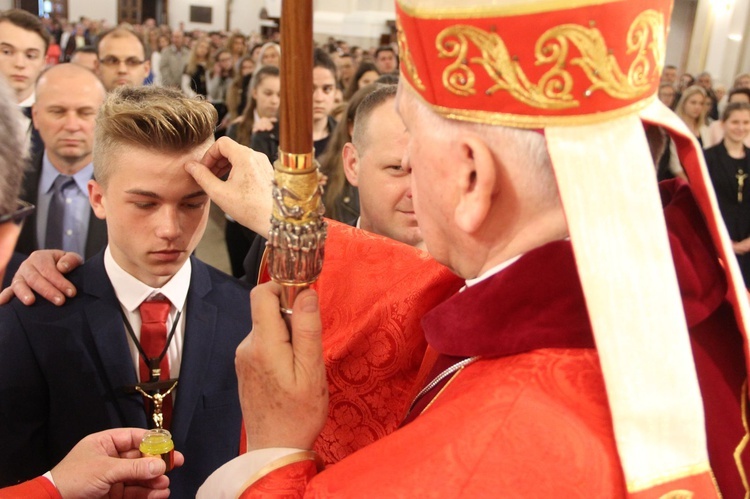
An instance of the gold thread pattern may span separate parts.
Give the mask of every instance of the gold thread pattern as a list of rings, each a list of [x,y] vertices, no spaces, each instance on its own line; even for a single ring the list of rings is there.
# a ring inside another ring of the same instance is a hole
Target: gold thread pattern
[[[593,92],[602,91],[614,98],[624,100],[636,99],[650,91],[652,82],[660,76],[666,44],[663,13],[650,9],[641,13],[633,22],[628,31],[627,54],[637,53],[626,75],[622,71],[599,30],[593,26],[588,28],[574,24],[565,24],[547,30],[538,40],[535,46],[536,66],[551,65],[536,84],[530,81],[516,58],[512,57],[500,35],[470,25],[457,25],[446,28],[437,35],[436,46],[439,57],[455,59],[443,71],[442,84],[449,91],[460,96],[476,95],[476,75],[472,66],[480,66],[496,84],[484,90],[489,95],[504,89],[514,98],[532,107],[547,109],[564,109],[581,106],[573,94],[573,77],[568,70],[568,66],[579,66],[592,84],[582,94],[588,98]],[[469,50],[472,45],[479,49],[480,55],[469,58]],[[580,57],[570,57],[571,44],[579,50]]]
[[[517,128],[538,129],[553,126],[575,126],[603,122],[639,112],[656,100],[656,94],[650,95],[629,105],[608,111],[564,116],[555,116],[520,114],[453,108],[438,105],[428,101],[411,86],[409,79],[405,78],[401,80],[406,88],[418,99],[433,110],[437,114],[451,120],[473,122],[499,126],[507,126]]]
[[[750,488],[748,484],[748,479],[744,469],[741,457],[747,446],[750,439],[750,426],[748,425],[747,414],[747,378],[742,385],[740,397],[741,397],[741,409],[742,421],[745,432],[745,434],[736,448],[733,454],[734,459],[745,490],[745,499],[750,498]]]
[[[703,474],[708,474],[716,491],[718,496],[721,497],[717,485],[715,478],[708,462],[687,466],[683,468],[664,473],[657,478],[642,480],[630,481],[626,484],[627,490],[631,493],[635,493],[647,490],[670,482],[692,477],[696,477]]]
[[[425,91],[425,87],[420,78],[414,64],[412,56],[409,50],[407,41],[402,26],[400,18],[397,18],[396,22],[397,28],[397,39],[400,57],[400,63],[408,73],[415,87],[421,91]]]
[[[684,490],[676,490],[665,493],[658,498],[660,499],[691,499],[694,497],[694,493],[692,491]]]

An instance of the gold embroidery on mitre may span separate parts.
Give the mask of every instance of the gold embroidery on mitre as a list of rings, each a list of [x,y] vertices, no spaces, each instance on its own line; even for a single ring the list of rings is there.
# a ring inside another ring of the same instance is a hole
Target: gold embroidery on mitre
[[[675,490],[666,493],[659,497],[659,499],[691,499],[694,497],[694,493],[692,491],[684,490]]]
[[[425,91],[425,87],[418,75],[412,56],[409,50],[407,41],[399,17],[396,21],[397,29],[397,41],[399,49],[400,64],[407,72],[415,87],[421,91]]]
[[[530,81],[516,58],[512,57],[500,36],[469,25],[458,25],[446,28],[439,33],[435,41],[439,58],[455,58],[444,70],[442,77],[443,86],[449,91],[460,96],[476,95],[476,74],[469,64],[481,66],[496,84],[484,90],[488,96],[503,89],[516,99],[532,107],[547,109],[565,109],[580,106],[580,101],[573,96],[573,77],[567,69],[568,65],[579,66],[592,84],[582,93],[586,98],[599,89],[614,98],[624,100],[634,99],[647,93],[651,88],[651,81],[660,76],[666,44],[663,14],[650,9],[643,12],[633,21],[628,32],[627,53],[638,52],[626,75],[620,68],[616,59],[608,48],[600,31],[594,27],[588,28],[573,24],[561,25],[546,31],[538,40],[535,47],[536,65],[552,64],[551,68],[545,72],[536,84]],[[477,57],[468,57],[470,45],[477,46],[481,55]],[[569,58],[571,43],[578,49],[581,57]]]

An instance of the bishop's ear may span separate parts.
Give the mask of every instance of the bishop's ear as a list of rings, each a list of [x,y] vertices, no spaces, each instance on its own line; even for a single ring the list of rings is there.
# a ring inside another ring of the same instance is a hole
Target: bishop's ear
[[[497,188],[497,173],[493,154],[483,141],[477,137],[469,135],[461,140],[458,145],[458,163],[455,171],[459,193],[459,200],[455,212],[455,221],[458,227],[467,233],[474,233],[481,227],[489,213],[493,196]]]

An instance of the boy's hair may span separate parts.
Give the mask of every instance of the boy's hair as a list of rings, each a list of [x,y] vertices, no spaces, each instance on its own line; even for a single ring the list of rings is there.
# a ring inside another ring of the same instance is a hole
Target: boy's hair
[[[0,13],[0,23],[4,22],[8,22],[24,30],[33,32],[39,35],[44,42],[45,52],[41,57],[44,57],[51,41],[51,37],[47,30],[42,23],[39,17],[35,16],[28,12],[18,9],[11,9]]]
[[[213,139],[218,116],[214,106],[202,99],[188,97],[176,89],[152,86],[122,87],[110,93],[102,106],[97,117],[93,155],[94,175],[99,184],[105,185],[111,173],[109,166],[112,162],[110,158],[119,152],[120,146],[128,146],[168,154],[186,153]]]

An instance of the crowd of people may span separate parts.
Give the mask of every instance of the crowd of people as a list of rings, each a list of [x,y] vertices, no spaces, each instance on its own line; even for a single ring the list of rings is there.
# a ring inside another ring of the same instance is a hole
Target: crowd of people
[[[694,77],[687,72],[678,77],[678,68],[668,64],[663,71],[658,94],[659,99],[680,117],[705,152],[706,163],[726,226],[732,242],[746,285],[750,285],[750,202],[747,197],[750,191],[745,181],[750,165],[750,116],[747,105],[750,105],[750,73],[737,74],[729,90],[723,85],[714,83],[710,73],[703,72]],[[669,140],[662,154],[658,159],[657,175],[660,180],[677,177],[688,180],[673,142]]]
[[[366,50],[332,39],[314,49],[310,77],[313,151],[320,164],[328,229],[325,265],[315,288],[299,292],[288,324],[280,317],[281,287],[267,279],[264,236],[270,228],[273,168],[279,147],[282,49],[274,38],[143,25],[110,27],[83,19],[74,26],[13,9],[0,14],[0,123],[7,132],[0,154],[0,261],[5,289],[0,294],[0,443],[0,498],[98,497],[109,492],[153,497],[358,496],[662,497],[685,493],[700,497],[740,497],[747,493],[746,363],[747,295],[730,254],[750,257],[749,162],[750,78],[743,74],[724,96],[705,72],[684,85],[671,65],[617,89],[592,84],[602,71],[631,64],[612,23],[639,22],[642,2],[601,2],[562,12],[548,2],[510,14],[466,4],[451,11],[422,0],[398,0],[399,43]],[[536,83],[540,62],[512,56],[526,90],[508,84],[465,39],[539,39],[562,18],[579,33],[595,24],[612,60],[592,72],[559,64]],[[211,201],[225,211],[233,277],[218,271],[192,255],[206,228]],[[168,428],[177,451],[166,480],[164,462],[137,452],[146,427]],[[551,74],[570,82],[564,93],[549,92],[544,81]],[[704,147],[708,176],[694,152],[696,142]],[[462,47],[439,38],[458,29]],[[716,190],[720,215],[712,207],[709,182]],[[732,246],[716,220],[725,218]],[[668,17],[669,1],[653,7]],[[655,177],[676,177],[656,186]]]
[[[19,12],[10,14],[11,21],[1,25],[9,42],[14,48],[26,35],[31,45],[16,47],[22,51],[32,48],[44,57],[27,62],[22,69],[14,67],[11,59],[6,58],[5,76],[15,81],[19,103],[30,116],[35,93],[34,88],[38,75],[51,66],[70,63],[84,66],[98,75],[107,92],[124,85],[152,85],[174,88],[191,97],[201,96],[216,108],[218,115],[215,138],[227,135],[242,144],[264,152],[274,161],[278,145],[277,117],[280,105],[279,76],[280,49],[277,32],[266,39],[256,34],[246,35],[239,32],[228,32],[175,29],[165,25],[157,26],[152,18],[142,24],[108,27],[105,23],[83,18],[75,24],[50,18],[34,20]],[[356,90],[378,80],[391,84],[398,82],[398,50],[392,46],[365,49],[331,38],[316,52],[314,120],[315,155],[322,160],[322,171],[330,178],[333,188],[325,198],[329,217],[352,224],[356,223],[359,213],[357,191],[347,182],[340,160],[345,141],[327,145]],[[243,260],[256,235],[228,218],[224,235],[233,276],[244,276]],[[77,227],[72,229],[79,246],[65,246],[89,257],[103,247],[107,238],[93,238],[85,249],[81,246],[92,232],[87,229],[90,219],[94,229],[98,224],[85,209],[81,208]],[[79,177],[77,195],[85,206],[85,183],[91,174],[90,155],[82,154],[82,169],[69,171]],[[39,248],[55,248],[55,244],[46,244],[40,233],[34,239],[30,234],[33,223],[28,225],[20,245],[24,254]],[[34,146],[33,162],[42,163],[43,157],[55,156],[49,148],[42,153],[41,128],[27,124]],[[68,85],[73,91],[74,82],[60,88],[60,96],[68,96]],[[25,188],[28,197],[36,197],[37,186]],[[352,113],[346,132],[347,142],[351,137]],[[92,119],[99,103],[91,103]],[[45,230],[43,223],[35,227],[37,231]],[[40,208],[47,208],[43,199]]]

